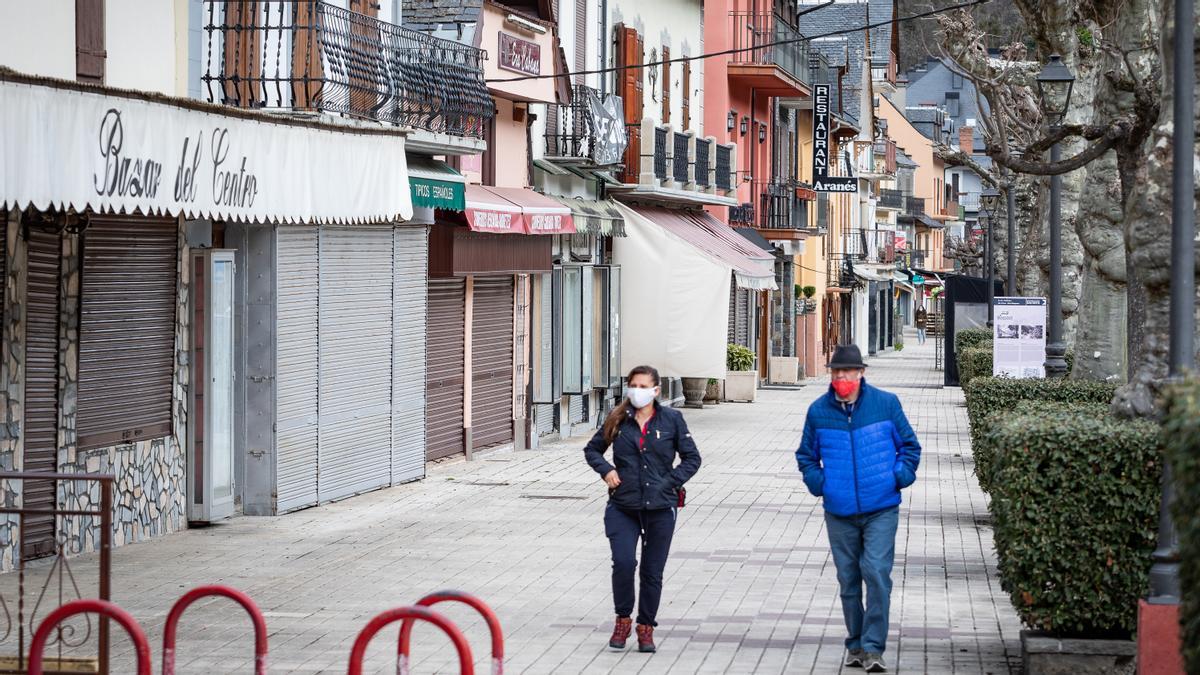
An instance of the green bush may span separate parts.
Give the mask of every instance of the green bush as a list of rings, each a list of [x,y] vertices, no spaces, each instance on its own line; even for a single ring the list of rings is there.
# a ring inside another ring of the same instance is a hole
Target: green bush
[[[1117,385],[1113,383],[1065,379],[1017,379],[985,376],[974,376],[964,387],[971,439],[971,446],[975,461],[976,474],[983,490],[991,492],[991,482],[989,473],[994,439],[988,437],[992,413],[1008,413],[1014,410],[1021,401],[1032,401],[1077,404],[1108,404],[1115,394]]]
[[[958,355],[958,369],[960,385],[965,387],[973,377],[991,376],[993,371],[993,351],[990,343],[983,346],[971,347],[960,351]]]
[[[1200,673],[1200,382],[1193,381],[1174,387],[1168,392],[1163,431],[1165,450],[1171,460],[1176,491],[1172,508],[1179,539],[1182,598],[1180,610],[1181,632],[1186,673]]]
[[[727,369],[730,371],[748,371],[753,369],[755,358],[755,353],[745,346],[730,343],[727,347]]]
[[[989,348],[993,337],[992,330],[984,328],[971,328],[961,330],[956,333],[954,338],[955,342],[954,347],[956,357],[967,349],[984,346],[984,343],[988,343]]]
[[[992,510],[1001,581],[1024,625],[1060,636],[1125,637],[1135,629],[1138,599],[1146,593],[1152,551],[1155,546],[1161,470],[1158,426],[1150,422],[1092,418],[1075,412],[1044,410],[1032,413],[1013,414],[991,420],[991,443],[1007,449],[994,462]]]
[[[1067,403],[1039,400],[1023,400],[1016,403],[1015,409],[992,412],[985,420],[985,424],[991,426],[1013,415],[1025,415],[1043,413],[1064,414],[1070,416],[1081,416],[1091,419],[1104,419],[1110,415],[1110,405],[1103,403]],[[997,457],[1004,449],[996,445],[994,434],[982,434],[972,448],[975,473],[982,489],[988,492],[992,491],[992,475]]]

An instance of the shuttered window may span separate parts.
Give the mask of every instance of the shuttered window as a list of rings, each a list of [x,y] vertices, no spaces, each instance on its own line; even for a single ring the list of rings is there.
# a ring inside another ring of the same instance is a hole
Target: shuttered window
[[[60,236],[56,233],[31,228],[27,233],[27,272],[25,344],[24,421],[24,441],[23,470],[33,472],[57,472],[58,385],[59,345],[58,341],[61,255]],[[22,535],[22,556],[28,560],[53,554],[56,529],[55,516],[34,513],[26,518]],[[34,509],[54,509],[57,483],[51,481],[28,481],[25,486],[24,507]]]
[[[691,62],[687,61],[682,64],[683,71],[682,74],[681,101],[682,129],[686,131],[691,129],[691,115],[690,111],[691,95]]]
[[[175,336],[177,269],[177,225],[173,219],[145,219],[127,220],[93,217],[84,235],[79,349],[78,444],[81,450],[165,436],[171,432]]]
[[[627,183],[636,183],[639,177],[641,150],[641,125],[644,107],[644,68],[626,66],[639,66],[644,63],[644,42],[636,30],[619,23],[615,28],[617,39],[617,44],[615,52],[619,69],[616,73],[618,80],[617,90],[623,100],[625,121],[627,128],[628,142],[624,158],[624,168],[620,178]]]
[[[575,34],[574,57],[576,74],[575,79],[575,84],[584,84],[584,76],[577,73],[586,70],[587,36],[587,0],[575,0]]]
[[[96,84],[103,84],[105,79],[106,52],[105,47],[105,0],[75,0],[76,35],[76,69],[78,81]]]
[[[226,27],[233,30],[225,30],[223,66],[225,72],[236,75],[236,79],[231,78],[225,81],[223,93],[227,104],[244,107],[252,107],[264,103],[262,76],[262,64],[263,48],[261,36],[263,4],[254,0],[234,0],[224,4],[224,21]],[[311,14],[312,9],[302,10],[298,8],[297,12],[302,13],[306,11]]]
[[[671,114],[671,83],[670,52],[669,47],[663,46],[662,52],[662,124],[670,124]]]

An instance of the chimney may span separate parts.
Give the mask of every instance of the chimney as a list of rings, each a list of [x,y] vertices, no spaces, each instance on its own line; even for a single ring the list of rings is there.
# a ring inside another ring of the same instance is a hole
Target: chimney
[[[962,151],[968,154],[972,154],[973,146],[974,126],[964,126],[959,128],[959,145]]]
[[[897,79],[895,91],[891,97],[892,102],[894,103],[898,110],[903,111],[906,109],[907,97],[907,89],[909,81],[906,75],[902,74]]]

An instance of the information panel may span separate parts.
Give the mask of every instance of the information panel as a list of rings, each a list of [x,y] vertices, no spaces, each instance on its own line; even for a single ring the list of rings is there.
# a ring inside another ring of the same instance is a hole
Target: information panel
[[[1047,317],[1047,303],[1045,298],[1035,297],[995,297],[994,302],[993,319],[993,375],[999,377],[1026,378],[1037,378],[1044,377]]]

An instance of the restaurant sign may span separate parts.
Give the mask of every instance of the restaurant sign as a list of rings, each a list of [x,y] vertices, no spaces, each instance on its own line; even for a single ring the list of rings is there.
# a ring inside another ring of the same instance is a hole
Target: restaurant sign
[[[850,176],[829,176],[831,123],[830,104],[830,84],[815,84],[814,88],[813,153],[813,191],[820,192],[855,193],[859,190],[857,178]]]

